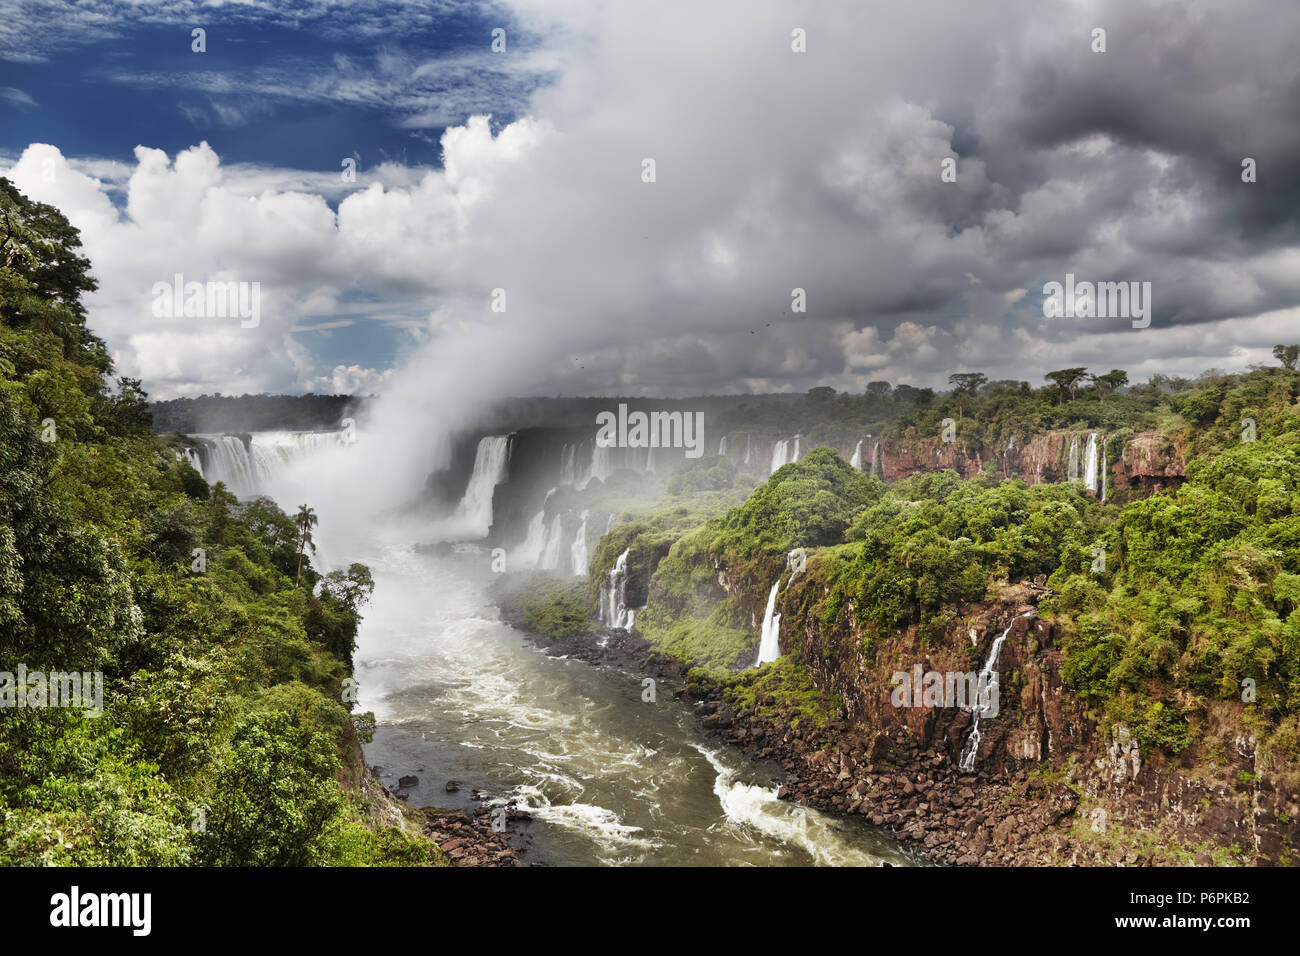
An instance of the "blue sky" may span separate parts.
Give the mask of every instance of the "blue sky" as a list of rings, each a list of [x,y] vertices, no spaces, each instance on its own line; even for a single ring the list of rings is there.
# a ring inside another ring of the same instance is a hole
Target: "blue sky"
[[[30,143],[53,143],[66,157],[131,164],[138,144],[174,154],[206,141],[224,166],[254,170],[294,170],[338,177],[343,158],[352,158],[360,175],[384,163],[417,172],[441,166],[441,133],[475,113],[490,113],[494,130],[514,120],[531,92],[548,74],[527,59],[538,43],[500,6],[456,2],[355,4],[309,3],[270,5],[145,4],[91,2],[69,16],[67,3],[23,3],[30,32],[11,21],[0,33],[0,155],[16,159]],[[301,316],[293,334],[324,366],[391,367],[416,343],[403,327],[357,317],[342,325],[336,315]],[[506,28],[509,58],[491,55],[492,30]],[[364,307],[374,296],[344,292],[344,301]],[[205,52],[194,52],[193,28],[205,29]],[[120,209],[126,200],[124,190],[110,187],[107,194]],[[338,195],[324,196],[337,209]]]

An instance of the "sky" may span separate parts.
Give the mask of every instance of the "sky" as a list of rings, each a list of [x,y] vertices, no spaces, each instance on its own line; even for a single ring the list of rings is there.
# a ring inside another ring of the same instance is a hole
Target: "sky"
[[[117,367],[159,398],[218,392],[387,392],[396,401],[442,403],[523,394],[668,396],[802,390],[819,385],[860,392],[872,380],[944,387],[955,371],[1042,384],[1044,372],[1068,366],[1127,369],[1132,380],[1270,363],[1273,344],[1300,341],[1300,5],[1260,0],[1212,2],[792,2],[539,0],[285,3],[0,0],[0,172],[31,197],[58,205],[80,230],[100,288],[88,300],[91,327],[107,341]],[[1139,328],[1128,318],[1045,317],[1044,284],[1076,280],[1151,283],[1151,323]],[[257,282],[259,317],[156,314],[157,283]],[[1243,182],[1244,159],[1254,160],[1255,182]]]

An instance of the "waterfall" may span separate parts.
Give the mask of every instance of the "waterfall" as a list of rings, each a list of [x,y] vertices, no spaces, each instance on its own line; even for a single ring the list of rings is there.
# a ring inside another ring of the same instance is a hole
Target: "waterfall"
[[[597,442],[593,444],[590,467],[586,479],[577,486],[581,490],[594,479],[599,479],[604,482],[612,472],[612,448]]]
[[[771,465],[770,473],[773,473],[781,467],[789,462],[788,453],[789,446],[787,441],[779,440],[774,444]]]
[[[527,529],[525,539],[516,552],[518,561],[528,568],[538,568],[542,566],[543,558],[547,542],[547,531],[545,523],[545,507],[551,496],[556,492],[557,488],[551,488],[547,493],[541,509],[531,519]]]
[[[1103,440],[1101,463],[1101,501],[1105,503],[1107,496],[1107,484],[1108,464],[1107,451],[1108,435]]]
[[[250,433],[247,443],[241,436],[228,434],[201,434],[190,436],[202,442],[198,468],[210,484],[224,482],[228,490],[242,498],[263,493],[268,482],[281,472],[289,463],[323,448],[334,447],[341,443],[342,431],[312,432],[268,431]]]
[[[800,448],[801,436],[795,435],[793,453],[790,459],[790,462],[798,462],[800,455]]]
[[[591,459],[583,457],[582,449],[588,444],[584,441],[573,448],[572,454],[573,467],[572,471],[573,483],[580,491],[589,482],[591,475]],[[578,462],[582,462],[581,470],[579,470]]]
[[[775,612],[775,604],[780,583],[779,576],[769,594],[762,627],[760,644],[755,667],[774,661],[780,656],[779,641],[779,627],[781,615]]]
[[[718,450],[718,457],[725,457],[727,449],[727,439],[725,435],[720,440]]]
[[[560,557],[562,526],[562,516],[557,513],[554,517],[550,526],[545,533],[545,544],[542,550],[540,568],[544,570],[558,570]]]
[[[1071,444],[1069,450],[1067,477],[1068,481],[1073,482],[1079,480],[1079,445],[1077,436],[1072,436]]]
[[[559,485],[569,485],[574,484],[576,479],[575,468],[576,446],[566,443],[562,446]]]
[[[586,527],[589,511],[585,510],[580,514],[581,521],[570,550],[572,565],[572,572],[574,576],[585,576],[588,572],[588,554],[586,538]]]
[[[746,435],[746,446],[744,460],[743,464],[747,465],[750,463],[751,451],[751,438],[749,434]]]
[[[506,477],[511,435],[485,436],[478,443],[473,471],[457,510],[457,517],[469,523],[484,536],[489,532],[493,519],[493,495],[495,487]]]
[[[626,606],[627,562],[630,549],[625,549],[620,555],[609,575],[609,586],[606,595],[602,596],[602,607],[604,622],[608,627],[631,630],[634,622],[634,612]]]
[[[859,440],[856,445],[851,457],[850,462],[851,467],[860,471],[862,466],[861,463],[861,450],[863,441]]]
[[[998,675],[995,670],[1001,648],[1015,621],[1021,617],[1031,616],[1034,612],[1030,611],[1013,619],[999,637],[993,642],[988,659],[977,680],[978,693],[983,695],[978,702],[971,704],[972,727],[959,761],[959,769],[964,772],[973,772],[981,736],[979,729],[980,716],[987,706],[985,702],[997,692],[999,687]]]
[[[880,446],[879,440],[873,444],[871,463],[871,476],[877,476],[877,472]],[[883,477],[883,473],[879,477]]]
[[[608,534],[614,525],[614,514],[611,512],[608,516],[607,522],[604,534]]]
[[[178,459],[186,461],[202,476],[203,470],[201,458],[194,448],[186,447],[177,452]]]
[[[1085,452],[1085,470],[1084,483],[1087,490],[1096,493],[1098,489],[1097,471],[1098,471],[1096,432],[1089,434]]]

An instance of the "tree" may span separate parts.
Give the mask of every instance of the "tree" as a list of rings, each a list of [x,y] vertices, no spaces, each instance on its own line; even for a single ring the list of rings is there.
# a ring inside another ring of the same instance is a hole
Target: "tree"
[[[294,586],[297,586],[301,578],[302,563],[307,548],[311,548],[313,555],[316,550],[311,532],[318,523],[318,519],[313,509],[305,505],[301,505],[295,518],[295,524],[298,530],[298,542],[297,546],[298,568]]]
[[[339,601],[350,614],[359,616],[358,612],[361,606],[368,602],[374,590],[375,583],[369,568],[364,564],[355,562],[350,564],[346,572],[339,570],[332,571],[324,576],[321,586],[322,596],[329,596]]]
[[[1104,375],[1094,375],[1090,376],[1092,383],[1097,390],[1099,399],[1104,403],[1106,395],[1111,394],[1128,384],[1128,377],[1125,371],[1117,369],[1113,369]]]
[[[1068,392],[1073,401],[1078,386],[1087,376],[1087,367],[1076,367],[1049,372],[1045,375],[1046,379],[1054,383],[1060,392],[1063,402],[1065,393]]]
[[[90,274],[90,261],[77,253],[81,246],[80,234],[56,207],[28,199],[7,179],[0,176],[0,278],[0,321],[17,328],[34,328],[61,338],[65,357],[84,364],[104,374],[112,367],[104,342],[85,327],[86,310],[80,294],[95,291],[97,284]]]
[[[987,376],[982,373],[953,373],[948,378],[949,384],[954,386],[957,391],[974,395],[979,388],[987,382]]]
[[[808,389],[807,393],[808,397],[816,401],[825,401],[833,398],[836,394],[836,389],[825,386],[819,386]]]
[[[1300,345],[1284,345],[1280,344],[1274,346],[1272,352],[1273,356],[1281,363],[1283,367],[1289,370],[1296,370],[1298,361],[1300,363]]]
[[[866,394],[875,397],[882,398],[888,396],[892,389],[891,384],[887,381],[880,380],[869,382],[866,387]]]
[[[957,397],[959,414],[962,414],[964,407],[962,396],[973,396],[979,388],[987,382],[987,377],[984,373],[953,373],[948,378],[949,384],[954,386]]]
[[[231,746],[213,783],[207,829],[197,837],[207,863],[228,866],[299,866],[319,863],[326,850],[329,826],[338,815],[342,804],[333,779],[340,763],[328,736],[296,726],[287,714],[279,710],[242,717],[231,739]]]

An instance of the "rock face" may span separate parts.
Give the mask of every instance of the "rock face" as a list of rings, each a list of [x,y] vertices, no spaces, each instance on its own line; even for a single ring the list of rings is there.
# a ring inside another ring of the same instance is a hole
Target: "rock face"
[[[944,442],[938,437],[888,439],[881,444],[880,459],[884,478],[892,481],[912,474],[951,469],[967,479],[989,470],[997,478],[1018,478],[1031,485],[1069,480],[1069,449],[1074,438],[1079,440],[1080,475],[1084,468],[1082,457],[1090,429],[1044,431],[1025,440],[1012,438],[1001,448],[972,449],[959,437],[952,442]],[[1107,483],[1112,490],[1141,489],[1148,492],[1164,490],[1181,482],[1185,476],[1186,450],[1161,432],[1152,430],[1133,434],[1117,433],[1107,448],[1110,467]],[[1107,433],[1097,431],[1099,445]]]
[[[1151,492],[1158,492],[1185,481],[1186,449],[1181,448],[1171,439],[1157,431],[1148,431],[1135,434],[1130,441],[1125,444],[1124,453],[1114,467],[1113,474],[1119,486],[1140,487]]]
[[[796,704],[772,695],[742,705],[726,686],[655,652],[636,634],[620,631],[574,639],[546,650],[683,683],[672,695],[691,703],[707,732],[761,760],[777,761],[788,774],[777,796],[833,813],[857,814],[890,831],[918,858],[954,865],[1146,865],[1217,864],[1300,865],[1290,848],[1300,841],[1300,795],[1255,764],[1254,738],[1243,730],[1240,710],[1226,704],[1211,707],[1211,730],[1229,757],[1226,763],[1185,768],[1155,758],[1146,762],[1123,726],[1104,733],[1064,684],[1055,632],[1034,610],[1043,588],[1028,583],[1006,589],[999,600],[975,606],[941,638],[925,643],[913,628],[888,641],[876,662],[860,657],[861,638],[840,619],[824,628],[791,618],[802,632],[796,655],[820,687],[844,698],[844,713],[823,727],[806,719]],[[977,670],[986,662],[992,640],[1006,630],[997,665],[1001,680],[998,717],[980,722],[982,738],[973,770],[963,772],[958,764],[972,724],[970,712],[948,707],[894,707],[889,703],[890,673],[921,663],[930,670]]]
[[[877,825],[892,826],[931,860],[961,864],[1048,863],[1122,864],[1195,862],[1187,848],[1210,846],[1216,863],[1300,864],[1287,849],[1300,839],[1300,793],[1255,764],[1255,740],[1245,728],[1242,708],[1227,701],[1213,706],[1211,728],[1228,760],[1167,761],[1157,753],[1146,763],[1125,727],[1100,728],[1060,676],[1063,659],[1052,625],[1035,615],[1040,588],[1025,584],[1005,589],[997,601],[974,606],[940,638],[923,641],[916,629],[876,639],[876,652],[868,658],[849,607],[831,624],[789,613],[783,621],[783,648],[807,668],[816,685],[844,699],[844,719],[823,731],[792,731],[782,720],[722,708],[721,735],[781,760],[792,775],[791,796],[827,809],[868,814]],[[974,769],[962,772],[959,763],[973,724],[970,711],[956,706],[893,706],[891,676],[920,664],[923,671],[977,673],[987,661],[992,641],[1005,631],[996,667],[1000,681],[997,718],[982,720]]]

